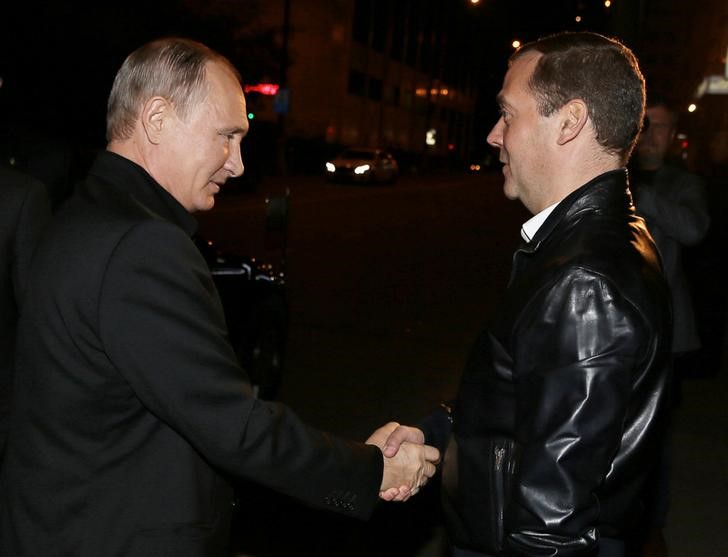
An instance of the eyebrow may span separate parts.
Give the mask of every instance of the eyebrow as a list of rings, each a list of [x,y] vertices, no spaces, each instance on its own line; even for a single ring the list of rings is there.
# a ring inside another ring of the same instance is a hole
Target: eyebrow
[[[497,103],[499,107],[504,107],[511,108],[511,106],[506,99],[502,92],[500,92],[496,97],[496,103]]]
[[[230,128],[226,128],[221,130],[220,129],[218,133],[222,135],[237,134],[243,134],[247,132],[247,129],[243,127],[237,126],[239,127]]]

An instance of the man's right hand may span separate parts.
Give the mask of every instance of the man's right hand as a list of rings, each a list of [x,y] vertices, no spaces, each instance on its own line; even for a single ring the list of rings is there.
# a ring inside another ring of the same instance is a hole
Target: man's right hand
[[[436,472],[436,466],[440,458],[439,450],[431,446],[407,442],[403,442],[394,456],[388,457],[384,455],[384,470],[380,493],[383,499],[393,501],[403,501],[417,493],[420,487],[424,486],[427,482]]]

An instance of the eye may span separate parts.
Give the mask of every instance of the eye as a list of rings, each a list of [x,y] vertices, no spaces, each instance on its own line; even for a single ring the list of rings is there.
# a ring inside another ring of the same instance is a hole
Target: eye
[[[511,118],[511,114],[502,108],[500,111],[500,116],[503,120],[505,125],[508,126]]]

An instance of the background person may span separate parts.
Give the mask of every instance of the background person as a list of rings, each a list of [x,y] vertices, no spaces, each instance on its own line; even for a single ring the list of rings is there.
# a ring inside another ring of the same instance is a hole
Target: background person
[[[248,478],[314,506],[361,518],[369,516],[381,490],[390,498],[404,499],[433,475],[437,450],[412,444],[394,458],[384,458],[379,447],[342,440],[306,426],[286,407],[256,399],[228,341],[222,308],[207,266],[190,238],[197,226],[191,212],[210,209],[224,181],[243,172],[239,143],[248,130],[245,101],[237,72],[225,58],[198,43],[181,39],[164,39],[144,45],[128,57],[117,74],[109,99],[107,119],[108,148],[96,159],[86,179],[59,211],[37,252],[28,286],[28,302],[19,326],[17,384],[0,500],[0,554],[18,556],[128,557],[169,555],[194,557],[226,555],[233,492],[228,478]],[[376,431],[368,442],[381,444],[396,423]]]
[[[699,361],[695,357],[701,345],[690,286],[683,264],[683,249],[698,245],[705,236],[710,224],[705,188],[701,178],[669,160],[677,128],[678,114],[664,99],[650,98],[647,103],[645,123],[637,144],[632,180],[637,211],[645,220],[659,250],[666,278],[670,287],[673,312],[672,342],[673,362],[673,404],[680,403],[682,380]],[[649,490],[644,555],[667,555],[667,548],[662,533],[666,520],[669,506],[670,450],[669,435],[662,450],[662,457]]]
[[[563,33],[527,44],[513,54],[498,99],[502,114],[487,138],[498,149],[503,167],[505,196],[520,200],[534,216],[522,226],[523,243],[514,256],[512,274],[504,300],[472,347],[450,422],[442,412],[423,424],[428,442],[448,444],[442,467],[443,500],[448,530],[456,556],[505,555],[576,555],[624,556],[626,535],[639,516],[641,490],[661,442],[667,406],[670,335],[669,294],[653,240],[632,204],[625,167],[640,129],[644,111],[644,81],[633,54],[619,42],[591,33]],[[393,454],[401,440],[411,438],[411,431],[395,430],[385,446],[385,454]]]
[[[50,218],[50,203],[44,185],[32,178],[8,168],[0,166],[0,462],[4,453],[10,409],[13,378],[13,367],[17,321],[22,300],[29,277],[30,262],[40,237]]]

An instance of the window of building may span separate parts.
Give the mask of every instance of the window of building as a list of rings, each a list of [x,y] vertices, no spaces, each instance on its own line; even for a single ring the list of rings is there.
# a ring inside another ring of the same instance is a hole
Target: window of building
[[[384,96],[383,100],[387,103],[395,106],[399,106],[400,94],[400,88],[397,86],[390,86],[385,86],[384,92]]]
[[[372,100],[381,101],[382,99],[382,95],[383,83],[381,79],[370,77],[368,87],[368,95]]]
[[[354,95],[362,96],[366,96],[366,75],[360,71],[354,70],[350,70],[349,74],[348,85],[348,93]]]
[[[354,11],[352,26],[352,38],[356,41],[366,45],[369,43],[369,33],[372,14],[372,7],[371,0],[355,0]]]
[[[390,3],[386,0],[373,0],[372,27],[372,48],[379,52],[384,52],[386,44],[388,27],[389,27]]]

